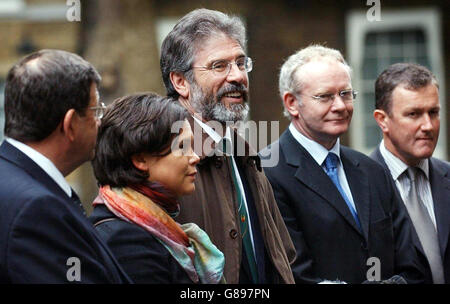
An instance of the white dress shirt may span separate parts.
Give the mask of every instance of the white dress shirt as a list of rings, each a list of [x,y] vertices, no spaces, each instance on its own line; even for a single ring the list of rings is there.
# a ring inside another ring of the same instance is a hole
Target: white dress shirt
[[[325,165],[325,160],[329,152],[335,153],[339,158],[339,162],[337,167],[338,175],[339,182],[342,188],[354,209],[356,213],[357,211],[352,195],[340,157],[340,142],[339,137],[334,145],[329,151],[325,147],[301,134],[291,122],[289,129],[294,138],[302,145],[313,158],[322,169],[326,172]]]
[[[381,155],[382,155],[388,167],[402,198],[403,202],[407,201],[409,191],[411,186],[410,181],[406,174],[402,174],[408,169],[408,165],[406,164],[388,150],[385,147],[383,139],[379,147]],[[424,178],[417,178],[417,188],[418,194],[424,204],[436,229],[436,221],[433,201],[430,182],[429,181],[429,159],[425,159],[420,161],[416,167],[422,170]]]
[[[198,119],[194,115],[193,117],[194,119],[202,128],[214,141],[217,145],[222,139],[222,137],[209,126]],[[236,174],[236,177],[241,193],[245,194],[245,192],[238,168],[234,159],[234,155],[230,155],[232,161],[232,165]],[[254,244],[253,235],[251,221],[250,214],[248,206],[245,195],[243,195],[243,199],[247,210],[248,219],[248,223],[251,241],[254,253],[255,257],[256,255]],[[232,144],[231,135],[231,130],[227,126],[224,138],[227,139],[228,143]],[[231,146],[231,152],[233,149]]]
[[[62,174],[49,159],[31,147],[16,140],[11,138],[6,138],[5,140],[26,155],[32,160],[54,180],[69,197],[71,197],[72,193],[71,187],[67,182]]]

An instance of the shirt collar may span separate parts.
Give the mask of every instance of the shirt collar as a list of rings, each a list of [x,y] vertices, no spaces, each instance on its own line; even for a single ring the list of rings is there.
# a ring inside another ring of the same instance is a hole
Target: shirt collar
[[[321,167],[326,158],[329,152],[333,152],[338,156],[340,161],[340,142],[339,137],[334,145],[329,151],[323,146],[316,142],[308,138],[298,131],[295,126],[291,122],[289,129],[294,138],[302,145]]]
[[[209,126],[194,116],[193,117],[194,119],[202,128],[208,135],[210,137],[214,140],[215,143],[219,143],[221,141],[222,137],[213,129]],[[228,130],[227,131],[228,133]]]
[[[380,152],[389,168],[389,169],[394,180],[397,180],[402,173],[407,170],[409,166],[406,164],[386,148],[384,142],[384,138],[380,144],[379,149],[380,147]],[[421,169],[425,175],[428,180],[429,178],[429,166],[428,159],[422,159],[416,167]]]
[[[71,197],[72,193],[71,187],[67,182],[62,174],[50,160],[42,154],[29,146],[14,139],[10,138],[6,138],[6,141],[25,154],[32,160],[53,179],[68,196]]]
[[[218,134],[215,130],[194,116],[193,117],[194,119],[202,128],[208,135],[208,136],[212,138],[215,143],[217,144],[222,140],[222,136]],[[231,144],[232,144],[231,135],[231,129],[228,127],[226,127],[225,135],[224,138]]]

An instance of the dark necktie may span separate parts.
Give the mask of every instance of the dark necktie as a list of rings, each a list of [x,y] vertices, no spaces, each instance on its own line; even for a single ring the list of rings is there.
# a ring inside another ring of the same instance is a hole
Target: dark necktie
[[[337,164],[339,159],[337,155],[333,153],[329,152],[325,160],[325,164],[326,172],[337,188],[347,205],[352,215],[355,220],[358,227],[360,231],[362,231],[360,222],[356,211],[341,186],[339,181],[337,168]]]
[[[444,282],[443,265],[438,242],[437,231],[426,208],[423,203],[421,198],[417,191],[418,179],[422,177],[423,173],[420,169],[413,167],[409,167],[406,172],[410,183],[410,189],[408,195],[408,199],[404,206],[406,206],[423,248],[430,265],[433,281],[436,284],[443,284]]]

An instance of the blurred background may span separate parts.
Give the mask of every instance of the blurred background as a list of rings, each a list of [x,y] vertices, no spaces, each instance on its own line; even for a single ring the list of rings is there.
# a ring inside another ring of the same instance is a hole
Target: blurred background
[[[279,121],[281,134],[288,125],[288,120],[283,117],[281,100],[278,95],[278,71],[285,58],[299,49],[313,43],[319,43],[340,50],[353,69],[353,86],[359,92],[350,131],[341,139],[344,144],[369,155],[381,138],[381,134],[372,116],[374,105],[374,80],[388,65],[398,62],[416,62],[426,66],[434,72],[440,82],[441,128],[439,141],[435,156],[449,161],[450,141],[449,108],[446,97],[450,95],[450,79],[445,75],[450,65],[450,0],[340,0],[334,1],[290,0],[217,0],[211,1],[175,0],[0,0],[0,142],[3,137],[3,91],[6,74],[13,64],[26,54],[45,48],[62,49],[80,54],[98,69],[103,79],[100,89],[101,100],[107,104],[119,96],[139,91],[154,91],[160,94],[165,94],[159,67],[159,53],[161,42],[179,18],[195,8],[209,8],[240,16],[247,26],[248,47],[247,54],[254,59],[254,68],[250,75],[250,119],[256,121]],[[79,194],[87,211],[91,212],[91,202],[98,192],[91,166],[88,162],[66,178]],[[268,142],[278,139],[271,136]]]

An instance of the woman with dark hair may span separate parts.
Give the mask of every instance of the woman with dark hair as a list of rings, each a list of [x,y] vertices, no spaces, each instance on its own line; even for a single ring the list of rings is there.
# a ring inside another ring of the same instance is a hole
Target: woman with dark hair
[[[186,110],[175,101],[152,93],[143,93],[123,97],[116,100],[107,108],[98,132],[96,152],[93,162],[94,173],[100,185],[99,194],[93,203],[94,207],[91,219],[100,235],[107,243],[128,275],[137,283],[220,283],[223,279],[224,255],[211,242],[206,233],[194,224],[179,225],[173,218],[179,211],[178,197],[192,193],[195,189],[196,165],[200,159],[194,152],[191,144],[193,137]]]

